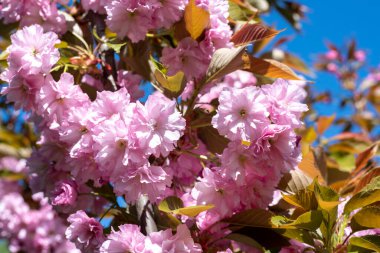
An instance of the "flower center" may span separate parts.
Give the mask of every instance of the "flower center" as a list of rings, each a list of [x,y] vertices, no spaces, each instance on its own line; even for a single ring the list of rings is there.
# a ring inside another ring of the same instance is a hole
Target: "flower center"
[[[120,149],[124,149],[127,145],[127,141],[122,139],[121,139],[117,141],[117,145]]]
[[[246,115],[246,110],[245,109],[241,109],[239,113],[241,117],[245,117]]]

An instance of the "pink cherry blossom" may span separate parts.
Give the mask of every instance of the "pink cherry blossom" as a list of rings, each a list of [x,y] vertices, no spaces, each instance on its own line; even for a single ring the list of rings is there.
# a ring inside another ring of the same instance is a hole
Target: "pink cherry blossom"
[[[107,17],[107,24],[111,30],[117,33],[120,38],[124,38],[126,35],[133,42],[135,43],[145,38],[145,36],[149,29],[153,28],[151,19],[155,9],[160,6],[159,2],[155,0],[136,0],[132,1],[126,0],[112,0],[106,5]]]
[[[84,211],[80,210],[73,214],[68,217],[68,221],[70,224],[65,233],[67,239],[75,243],[76,246],[84,252],[92,252],[96,249],[102,244],[105,239],[103,233],[103,229],[100,223],[96,219],[88,217]]]
[[[101,253],[129,252],[134,253],[142,253],[149,252],[147,248],[145,248],[145,237],[140,231],[139,227],[136,225],[129,224],[125,224],[120,226],[118,231],[113,230],[106,240],[102,245],[100,249]]]
[[[174,150],[176,142],[179,140],[183,133],[186,123],[184,119],[176,108],[176,101],[168,99],[162,95],[155,94],[148,97],[148,101],[143,105],[137,101],[131,128],[132,127],[134,135],[139,144],[140,148],[144,149],[146,154],[152,154],[159,158],[160,155],[167,156],[170,151]]]
[[[16,33],[11,36],[11,46],[7,49],[9,53],[8,60],[10,69],[24,75],[47,74],[53,65],[58,61],[60,56],[57,48],[53,47],[60,41],[55,33],[49,32],[44,33],[43,28],[38,25],[32,25],[16,32]]]
[[[168,75],[173,75],[180,71],[184,72],[188,80],[190,80],[193,78],[199,78],[204,75],[207,69],[210,60],[209,56],[204,54],[198,43],[190,37],[187,37],[179,42],[178,46],[175,48],[171,48],[167,47],[163,49],[162,56],[160,59],[164,65],[168,66]]]
[[[171,185],[171,175],[162,168],[163,167],[146,165],[140,166],[129,166],[129,167],[125,174],[121,175],[119,179],[115,182],[115,186],[114,190],[117,194],[124,195],[127,202],[136,202],[141,195],[147,195],[151,202],[157,202],[164,197],[165,192],[166,188]]]
[[[217,114],[212,118],[212,125],[218,130],[220,134],[225,135],[232,140],[250,140],[258,137],[265,126],[269,124],[269,113],[267,109],[268,100],[258,87],[247,87],[242,89],[236,89],[221,91],[219,99],[220,104],[217,110]]]

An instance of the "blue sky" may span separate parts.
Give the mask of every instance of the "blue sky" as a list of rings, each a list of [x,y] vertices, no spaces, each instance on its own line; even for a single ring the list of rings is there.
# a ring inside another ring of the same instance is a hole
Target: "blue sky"
[[[296,34],[295,30],[278,15],[275,13],[271,13],[265,19],[269,24],[273,25],[278,29],[287,29],[282,34],[289,35],[295,35],[293,40],[287,43],[285,49],[301,57],[310,67],[316,59],[318,54],[326,52],[326,40],[338,46],[342,46],[354,37],[357,41],[357,48],[364,49],[367,53],[368,67],[377,67],[380,63],[380,41],[379,26],[380,22],[378,21],[380,5],[380,1],[374,0],[363,0],[359,1],[349,0],[332,0],[328,1],[308,0],[298,1],[306,5],[310,9],[306,16],[306,20],[302,21],[302,30],[300,34]],[[311,79],[316,82],[312,85],[316,90],[323,91],[329,90],[335,98],[342,96],[343,93],[336,79],[330,74],[317,72],[315,79]],[[332,106],[317,106],[322,115],[330,115],[338,111],[337,106],[338,100],[334,100]],[[345,112],[339,111],[338,115],[348,114],[348,111]]]

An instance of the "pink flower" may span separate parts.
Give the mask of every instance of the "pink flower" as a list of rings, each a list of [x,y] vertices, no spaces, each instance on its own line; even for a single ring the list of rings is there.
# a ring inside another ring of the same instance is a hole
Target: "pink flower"
[[[339,52],[335,50],[330,50],[325,54],[325,58],[328,60],[333,61],[338,59],[339,57]]]
[[[232,179],[223,177],[220,172],[222,170],[219,168],[213,168],[214,172],[206,167],[203,171],[203,177],[195,185],[191,192],[192,196],[196,202],[196,205],[205,205],[210,204],[214,205],[214,208],[206,212],[216,213],[222,218],[231,215],[239,206],[240,200],[240,196],[238,192],[238,187]]]
[[[1,78],[9,83],[9,86],[3,89],[1,93],[7,96],[7,102],[13,102],[16,109],[35,110],[36,108],[36,97],[40,89],[45,81],[44,77],[41,75],[30,75],[26,78],[18,74],[13,75],[10,70],[6,70],[8,71],[3,72]]]
[[[74,85],[74,79],[72,75],[68,73],[63,73],[59,81],[55,82],[51,76],[47,76],[45,83],[41,89],[38,97],[37,98],[37,102],[40,108],[39,109],[41,114],[45,114],[48,122],[52,122],[57,121],[58,123],[62,121],[68,114],[68,109],[72,107],[78,107],[90,102],[90,101],[87,95],[83,93],[79,86]]]
[[[251,146],[251,150],[252,150],[256,158],[255,160],[265,160],[282,172],[287,172],[292,169],[296,169],[297,165],[301,160],[300,146],[298,144],[299,140],[293,131],[291,130],[289,126],[284,126],[271,124],[264,129],[262,134],[255,143]]]
[[[133,133],[141,148],[145,150],[145,154],[152,154],[158,157],[161,155],[166,156],[175,148],[175,144],[179,140],[183,133],[186,125],[185,119],[181,115],[176,108],[176,101],[168,99],[161,94],[156,93],[156,94],[149,96],[144,106],[137,101],[132,124]]]
[[[140,85],[143,80],[143,79],[140,75],[136,74],[134,74],[129,71],[120,70],[119,72],[118,70],[118,85],[126,88],[131,96],[131,101],[135,101],[144,96],[144,92],[141,88],[140,90]]]
[[[182,17],[184,9],[185,9],[186,0],[164,0],[166,1],[161,1],[162,6],[161,6],[155,10],[154,14],[155,26],[157,28],[163,27],[168,28]]]
[[[20,24],[23,28],[23,26],[28,26],[34,24],[40,24],[45,31],[52,31],[60,34],[64,34],[67,29],[66,24],[66,20],[64,15],[58,12],[57,1],[45,0],[39,0],[37,1],[26,1],[25,3],[23,15],[21,16],[21,20]]]
[[[146,164],[142,166],[129,166],[127,172],[120,177],[115,183],[114,192],[119,195],[124,195],[127,202],[135,203],[140,195],[147,195],[150,201],[154,203],[159,201],[164,196],[166,188],[171,185],[171,175],[166,172],[162,167],[156,166],[152,166]]]
[[[366,54],[364,50],[357,50],[356,52],[355,50],[354,56],[356,60],[360,62],[364,62],[366,58]]]
[[[193,238],[192,238],[189,230],[186,225],[182,224],[177,227],[177,231],[175,235],[172,235],[171,229],[166,230],[158,232],[154,232],[149,235],[150,240],[153,245],[153,247],[157,247],[158,251],[153,252],[163,252],[194,253],[201,253],[202,249],[200,245],[194,242]]]
[[[81,107],[71,107],[67,112],[67,116],[61,123],[58,129],[60,137],[59,138],[62,142],[66,144],[72,158],[77,158],[83,155],[88,154],[93,152],[92,146],[93,144],[92,134],[92,130],[95,125],[95,114],[89,104],[85,104]]]
[[[92,111],[96,114],[95,119],[97,123],[110,118],[114,115],[118,115],[130,108],[128,107],[130,100],[130,96],[126,88],[123,87],[115,92],[107,91],[97,92],[97,97],[92,106]]]
[[[3,19],[5,24],[12,23],[20,20],[23,8],[23,1],[5,0],[3,0],[0,4],[0,19]]]
[[[81,3],[84,9],[84,10],[88,11],[91,10],[95,12],[100,14],[104,14],[106,13],[105,6],[109,1],[110,0],[82,0]]]
[[[168,75],[173,75],[180,71],[184,72],[187,78],[187,80],[191,80],[193,78],[199,78],[204,75],[207,69],[210,60],[209,55],[205,55],[197,42],[191,38],[187,37],[179,42],[178,47],[174,48],[165,47],[162,52],[162,56],[160,59],[164,65],[168,67]]]
[[[59,60],[60,56],[57,48],[54,45],[60,42],[57,35],[51,32],[44,33],[43,28],[38,25],[32,25],[16,32],[16,33],[11,36],[11,40],[12,44],[7,49],[9,53],[8,60],[10,69],[19,73],[25,76],[38,74],[42,73],[46,74],[50,71],[52,66]]]
[[[156,8],[160,6],[159,2],[154,0],[113,0],[108,4],[106,5],[107,17],[107,24],[112,31],[116,32],[119,37],[123,39],[126,35],[134,43],[144,39],[146,34],[148,30],[152,28],[152,16]]]
[[[119,231],[112,230],[111,234],[109,235],[107,239],[102,245],[100,249],[100,253],[109,253],[124,252],[139,253],[143,253],[148,252],[149,248],[145,248],[145,237],[140,231],[139,226],[130,224],[127,224],[119,226]]]
[[[62,181],[57,182],[54,189],[51,194],[51,204],[54,206],[72,206],[76,203],[78,194],[77,191],[77,186],[75,182],[71,180],[60,180]]]
[[[296,84],[290,84],[284,80],[278,79],[272,84],[262,86],[262,89],[265,94],[270,102],[270,106],[269,108],[271,121],[276,124],[289,125],[293,127],[298,127],[302,125],[300,118],[302,113],[308,110],[307,105],[300,102],[306,97],[306,93],[303,88]]]
[[[130,129],[130,117],[123,117],[119,115],[115,115],[109,119],[102,122],[94,128],[93,138],[95,142],[94,149],[96,154],[95,159],[99,165],[99,169],[116,180],[120,174],[125,173],[126,167],[130,161],[140,162],[146,158],[138,152],[137,148],[136,141],[131,134]],[[130,111],[132,110],[126,107],[125,111]]]
[[[67,220],[71,224],[66,230],[65,234],[67,239],[74,243],[75,243],[76,247],[80,249],[84,252],[92,252],[96,249],[102,244],[105,239],[103,233],[103,229],[100,223],[96,219],[88,217],[84,211],[80,210],[75,213],[70,215]]]
[[[258,87],[247,87],[242,89],[234,89],[222,91],[219,98],[219,106],[216,114],[212,119],[212,125],[218,130],[220,134],[225,135],[232,140],[250,140],[256,138],[260,135],[263,128],[270,123],[268,118],[269,114],[267,110],[268,100]]]

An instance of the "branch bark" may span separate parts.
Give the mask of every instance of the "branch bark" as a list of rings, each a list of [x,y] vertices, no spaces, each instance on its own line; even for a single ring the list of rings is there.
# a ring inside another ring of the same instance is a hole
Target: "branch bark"
[[[146,195],[141,195],[137,201],[136,206],[137,210],[138,218],[140,222],[141,229],[144,234],[148,235],[153,232],[157,232],[157,226],[154,219],[154,213],[152,205],[149,201]]]

